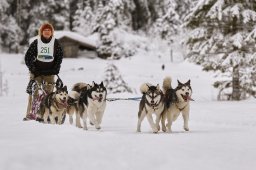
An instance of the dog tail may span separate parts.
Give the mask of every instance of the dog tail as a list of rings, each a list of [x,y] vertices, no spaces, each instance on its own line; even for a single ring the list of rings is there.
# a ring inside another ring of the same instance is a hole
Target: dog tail
[[[73,91],[73,90],[68,94],[69,96],[70,97],[76,100],[80,97],[80,93],[76,92],[78,91]]]
[[[73,84],[75,85],[73,86],[72,91],[74,91],[80,93],[82,92],[80,91],[87,90],[88,90],[90,86],[89,85],[89,84],[84,83],[80,82],[80,83]]]
[[[164,78],[163,83],[163,91],[165,94],[167,90],[172,88],[171,84],[172,80],[171,77],[168,76]]]
[[[144,94],[148,91],[150,84],[146,83],[144,83],[140,86],[140,90],[142,94]]]

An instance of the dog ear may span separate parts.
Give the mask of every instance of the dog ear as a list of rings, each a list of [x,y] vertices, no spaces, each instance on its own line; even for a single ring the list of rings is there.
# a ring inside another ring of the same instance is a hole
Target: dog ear
[[[159,84],[157,84],[156,88],[159,92],[160,88]]]
[[[93,80],[91,88],[92,87],[96,86],[95,85],[95,82]]]
[[[66,84],[63,88],[64,91],[68,92]]]
[[[101,81],[100,86],[104,87],[103,81]]]
[[[85,87],[85,90],[91,89],[93,87],[89,84],[88,83]]]
[[[184,84],[189,85],[190,85],[190,79]]]
[[[177,79],[178,85],[179,86],[183,84],[178,80]]]

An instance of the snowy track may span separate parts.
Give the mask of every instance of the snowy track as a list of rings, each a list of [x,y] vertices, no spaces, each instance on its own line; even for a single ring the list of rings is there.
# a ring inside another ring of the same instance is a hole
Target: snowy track
[[[66,121],[64,125],[55,125],[43,124],[33,121],[22,122],[24,115],[27,97],[24,90],[27,83],[25,66],[20,64],[20,56],[11,56],[6,57],[2,56],[2,63],[9,59],[15,66],[1,65],[9,82],[9,95],[0,98],[0,170],[52,170],[57,169],[66,170],[75,169],[112,170],[116,169],[127,170],[155,169],[162,170],[170,169],[175,170],[246,170],[252,170],[256,165],[255,159],[256,155],[256,126],[255,99],[239,102],[221,102],[213,101],[210,76],[206,76],[196,67],[188,63],[174,65],[170,64],[170,69],[164,72],[154,70],[149,74],[147,70],[140,70],[138,74],[133,69],[139,69],[135,62],[130,64],[135,68],[131,69],[122,66],[131,63],[121,61],[117,63],[127,82],[135,88],[145,81],[160,82],[164,75],[174,75],[174,80],[179,76],[183,81],[191,77],[195,101],[191,105],[191,113],[189,125],[191,131],[185,133],[182,128],[182,119],[180,118],[173,124],[173,134],[162,133],[153,134],[146,119],[142,122],[142,133],[136,133],[137,114],[139,101],[120,101],[108,102],[100,132],[89,126],[88,132],[77,128]],[[80,60],[64,60],[62,69],[68,71],[62,77],[69,86],[74,82],[93,78],[91,70],[98,70],[100,75],[106,64],[102,61],[98,66],[97,60],[85,60],[83,65]],[[80,68],[80,64],[86,68],[84,72],[72,71],[71,67],[76,66]],[[127,95],[112,95],[109,97],[131,97]],[[90,65],[97,63],[97,68]],[[191,71],[184,72],[184,67]],[[95,79],[100,80],[100,76],[96,76]],[[142,73],[145,77],[137,76]],[[71,63],[69,67],[67,61]],[[148,63],[149,66],[154,64]]]

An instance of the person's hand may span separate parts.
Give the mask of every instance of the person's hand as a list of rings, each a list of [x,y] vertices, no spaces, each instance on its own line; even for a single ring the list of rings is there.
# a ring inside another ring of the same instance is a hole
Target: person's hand
[[[32,73],[36,72],[36,67],[33,65],[30,69],[30,70]]]

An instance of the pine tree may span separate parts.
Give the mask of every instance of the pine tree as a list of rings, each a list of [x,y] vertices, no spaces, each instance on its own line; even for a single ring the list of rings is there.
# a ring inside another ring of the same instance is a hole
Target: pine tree
[[[90,7],[89,2],[88,0],[86,4],[85,4],[82,2],[81,1],[78,5],[78,8],[75,13],[73,24],[73,29],[74,31],[86,36],[91,34],[93,30],[93,25],[95,25],[95,21],[94,14],[93,14],[91,6]]]
[[[249,36],[256,24],[256,14],[255,10],[256,2],[255,0],[208,0],[200,0],[194,10],[186,19],[186,27],[191,30],[191,31],[186,42],[189,51],[187,57],[192,61],[203,66],[205,71],[215,71],[220,79],[221,80],[215,82],[214,86],[220,90],[220,96],[225,93],[228,93],[228,99],[233,100],[240,100],[254,94],[256,90],[254,81],[255,81],[255,75],[248,76],[249,70],[255,70],[255,59],[254,59],[256,51],[252,43],[250,46],[246,41],[253,41]]]
[[[97,49],[98,55],[100,57],[105,59],[110,57],[113,59],[118,59],[123,56],[122,55],[123,50],[121,46],[120,47],[119,42],[115,41],[114,33],[113,32],[114,30],[117,26],[117,7],[114,1],[110,1],[104,6],[103,7],[103,3],[100,3],[98,9],[96,17],[96,24],[95,29],[100,35],[100,43]]]
[[[148,0],[134,0],[135,8],[132,12],[132,26],[134,30],[142,30],[146,31],[148,27],[149,27],[152,21],[151,20],[150,13],[148,5]]]
[[[45,12],[47,13],[45,20],[47,20],[54,25],[54,26],[56,30],[68,30],[69,28],[69,7],[70,0],[48,0],[48,3],[44,5],[46,5],[48,9],[49,10]]]
[[[20,28],[16,22],[15,18],[11,16],[10,16],[4,20],[5,25],[4,26],[2,29],[3,33],[1,36],[2,37],[3,45],[4,46],[8,48],[10,53],[13,52],[18,53],[19,51],[20,43],[23,37],[23,33]]]
[[[26,18],[22,19],[21,23],[25,22],[29,23],[23,27],[22,28],[26,31],[27,35],[27,37],[32,37],[38,34],[38,30],[41,24],[45,22],[49,22],[50,23],[54,26],[55,30],[58,30],[69,29],[69,5],[68,0],[62,1],[64,0],[40,0],[36,1],[30,0],[25,0],[30,4],[24,4],[24,7],[22,4],[22,12],[24,12],[24,16],[26,16]],[[25,13],[24,9],[27,9],[28,13]]]
[[[177,34],[181,24],[180,20],[180,16],[178,14],[175,10],[175,9],[177,5],[175,1],[167,0],[169,1],[165,1],[165,5],[166,9],[164,11],[163,15],[158,18],[154,24],[152,29],[153,35],[159,35],[160,38],[169,41],[167,42],[172,42],[173,40],[173,36]]]
[[[183,22],[185,18],[196,4],[198,0],[175,0],[175,10],[178,14],[181,21]],[[170,0],[168,1],[172,1],[174,0]]]
[[[0,45],[3,46],[3,45],[2,37],[4,33],[3,29],[4,31],[3,27],[4,29],[4,24],[1,24],[9,17],[6,15],[6,11],[9,5],[6,0],[4,0],[0,2],[0,37],[1,37],[0,41]]]
[[[14,52],[18,53],[19,51],[19,46],[21,41],[23,37],[22,37],[23,35],[21,30],[17,23],[15,18],[13,17],[9,11],[10,5],[5,1],[1,1],[0,6],[0,22],[1,20],[0,29],[0,36],[1,38],[0,43],[2,47],[9,50],[9,52]]]
[[[132,91],[131,89],[123,79],[120,73],[120,72],[117,67],[113,64],[110,64],[106,67],[105,72],[104,85],[106,86],[108,93],[120,93],[127,92],[132,93]]]

